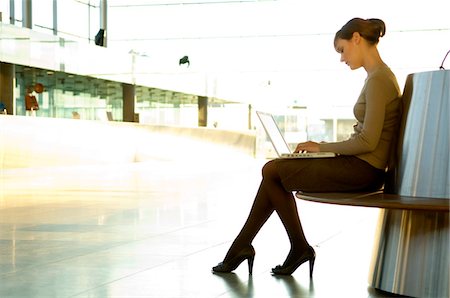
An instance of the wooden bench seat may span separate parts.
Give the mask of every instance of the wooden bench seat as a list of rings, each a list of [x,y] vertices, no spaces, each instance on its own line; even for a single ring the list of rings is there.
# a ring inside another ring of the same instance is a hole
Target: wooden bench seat
[[[296,197],[303,200],[314,202],[331,204],[355,206],[368,207],[373,207],[389,209],[418,210],[438,211],[449,212],[450,208],[450,199],[437,198],[419,197],[402,195],[388,194],[379,191],[375,192],[367,193],[305,193],[297,192]]]

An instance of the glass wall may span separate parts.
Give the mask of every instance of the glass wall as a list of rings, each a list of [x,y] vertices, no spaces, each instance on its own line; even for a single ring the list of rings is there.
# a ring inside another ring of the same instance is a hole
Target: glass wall
[[[99,29],[100,22],[99,19],[100,15],[99,0],[66,0],[64,1],[58,1],[57,17],[58,19],[58,36],[74,40],[88,42],[93,40]]]
[[[135,110],[139,115],[139,122],[145,124],[168,125],[174,125],[192,127],[197,125],[197,96],[153,88],[148,88],[140,86],[136,86],[136,103]]]
[[[53,8],[54,0],[37,0],[33,1],[32,14],[32,18],[33,24],[32,26],[33,30],[41,32],[48,34],[53,34]],[[17,0],[14,2],[17,3]]]
[[[9,3],[15,6],[11,6],[10,8],[13,13],[12,18],[13,16],[13,23],[17,26],[22,26],[23,22],[22,13],[22,1],[20,0],[15,0],[12,2]]]
[[[59,72],[45,70],[16,65],[16,84],[15,88],[16,102],[16,115],[28,115],[25,105],[25,97],[29,91],[37,100],[39,108],[34,114],[37,116],[61,118],[72,118],[90,120],[107,120],[107,112],[110,112],[113,120],[121,121],[123,118],[122,84],[118,82],[109,81]],[[43,87],[42,92],[37,88],[39,85]]]
[[[0,1],[0,6],[1,22],[6,23],[10,23],[9,18],[10,14],[10,10],[9,3],[8,1]]]
[[[93,43],[95,36],[100,28],[100,0],[32,0],[32,30],[48,34],[53,34],[56,30],[56,35],[73,40]],[[22,26],[23,22],[22,10],[23,6],[23,0],[2,0],[0,3],[0,12],[2,12],[2,22]],[[13,12],[12,20],[10,18],[11,12]]]

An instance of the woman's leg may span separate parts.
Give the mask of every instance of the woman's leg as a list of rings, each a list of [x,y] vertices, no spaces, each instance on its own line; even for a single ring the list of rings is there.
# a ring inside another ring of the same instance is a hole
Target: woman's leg
[[[291,250],[284,264],[289,264],[297,260],[309,246],[305,238],[298,214],[295,199],[291,191],[286,191],[281,183],[281,179],[277,171],[276,164],[274,161],[269,161],[263,168],[263,178],[249,215],[242,229],[234,241],[225,258],[224,262],[232,258],[236,255],[244,248],[249,246],[261,228],[273,212],[276,211],[282,222],[288,235],[291,245]]]

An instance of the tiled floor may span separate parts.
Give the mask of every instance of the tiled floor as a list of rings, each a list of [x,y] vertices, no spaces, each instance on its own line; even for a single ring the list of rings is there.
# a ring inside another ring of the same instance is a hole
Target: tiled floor
[[[158,160],[136,164],[0,170],[0,297],[272,297],[390,297],[367,286],[367,281],[374,231],[378,214],[378,209],[321,205],[299,201],[299,210],[306,233],[317,254],[313,282],[309,279],[307,265],[302,266],[290,277],[277,277],[270,275],[270,269],[283,261],[288,251],[287,237],[277,217],[272,217],[255,240],[256,257],[253,276],[248,275],[246,264],[242,264],[233,274],[212,274],[211,267],[221,261],[231,241],[239,230],[247,215],[260,179],[260,168],[264,161],[240,157],[235,159],[170,161]]]

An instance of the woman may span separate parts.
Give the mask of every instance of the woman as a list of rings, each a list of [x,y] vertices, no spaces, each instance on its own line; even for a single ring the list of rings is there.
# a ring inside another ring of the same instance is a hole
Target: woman
[[[291,247],[284,263],[272,269],[272,273],[278,275],[290,275],[304,262],[309,261],[311,278],[312,277],[315,255],[314,249],[307,243],[298,214],[293,191],[318,192],[332,191],[337,192],[373,190],[378,189],[382,186],[391,146],[394,140],[400,115],[400,101],[401,93],[395,76],[381,58],[377,48],[378,40],[385,35],[385,23],[381,20],[356,18],[351,20],[336,33],[333,46],[341,56],[341,62],[345,62],[352,70],[363,67],[367,73],[367,78],[354,108],[354,112],[357,122],[354,126],[354,132],[348,140],[332,143],[305,142],[297,145],[296,152],[304,150],[311,152],[328,151],[337,153],[339,157],[320,159],[275,159],[266,163],[262,170],[263,178],[247,220],[225,256],[223,261],[211,269],[215,272],[230,272],[237,268],[244,260],[248,260],[249,271],[251,275],[255,251],[251,244],[256,235],[272,213],[276,211],[282,222],[289,238]]]

